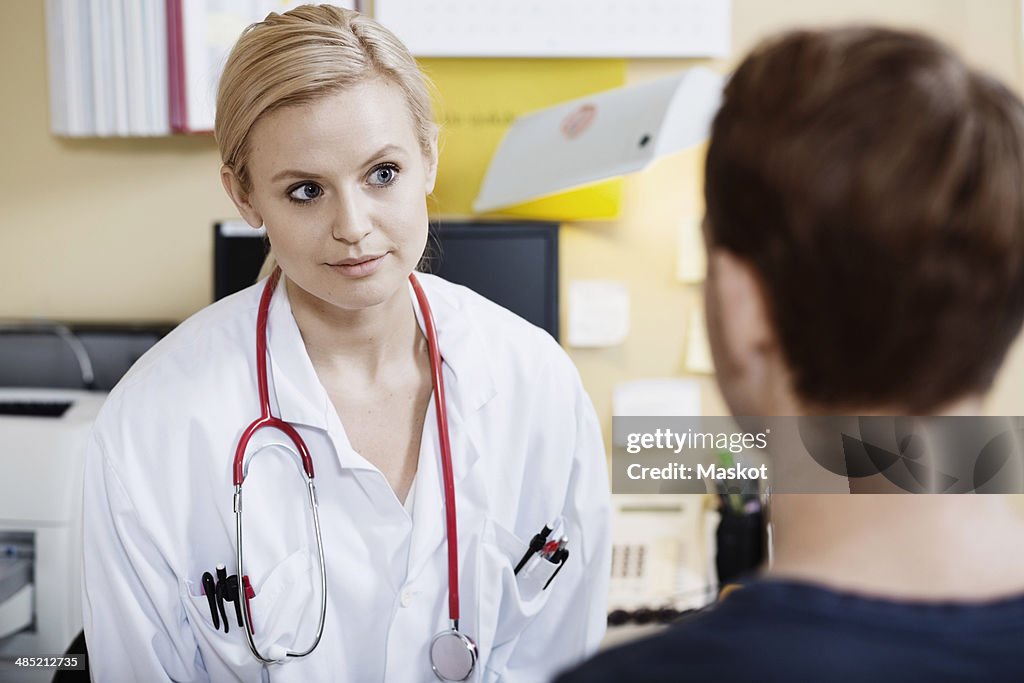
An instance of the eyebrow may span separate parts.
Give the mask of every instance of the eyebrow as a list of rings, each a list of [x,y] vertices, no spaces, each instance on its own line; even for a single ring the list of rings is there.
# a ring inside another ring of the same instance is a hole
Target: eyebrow
[[[325,177],[321,174],[295,169],[286,169],[276,174],[272,177],[271,182],[276,182],[283,179],[291,177],[296,177],[314,179],[321,179]],[[393,144],[387,144],[372,155],[368,159],[363,165],[369,165],[386,155],[401,152],[402,148]]]

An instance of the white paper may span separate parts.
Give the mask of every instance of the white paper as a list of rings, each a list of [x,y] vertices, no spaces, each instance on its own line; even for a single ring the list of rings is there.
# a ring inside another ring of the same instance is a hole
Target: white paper
[[[708,341],[703,310],[698,308],[690,313],[686,341],[685,364],[687,370],[692,373],[703,374],[714,374],[713,362]]]
[[[628,335],[630,319],[630,299],[627,286],[623,282],[603,280],[578,280],[570,282],[568,315],[569,329],[568,343],[570,347],[585,348],[596,348],[616,346],[622,343]]]
[[[704,282],[706,270],[706,257],[701,228],[701,216],[692,215],[684,217],[677,226],[677,260],[676,271],[677,279],[681,282],[691,284]]]
[[[478,212],[491,211],[587,184],[641,170],[658,158],[697,145],[707,137],[711,122],[720,102],[723,82],[722,76],[706,68],[697,67],[662,78],[605,91],[518,116],[506,133],[490,162],[473,207]],[[584,127],[570,125],[579,120],[587,121]]]
[[[699,383],[694,379],[658,378],[623,382],[616,385],[613,394],[612,410],[613,416],[699,416],[701,412],[701,397]]]
[[[374,0],[374,17],[396,33],[415,55],[455,57],[726,57],[730,50],[731,26],[731,1],[724,0],[556,0]]]

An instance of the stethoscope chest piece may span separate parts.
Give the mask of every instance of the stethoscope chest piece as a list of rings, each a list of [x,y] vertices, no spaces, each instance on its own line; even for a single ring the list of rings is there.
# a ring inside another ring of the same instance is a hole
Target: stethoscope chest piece
[[[439,680],[446,681],[464,681],[468,679],[474,670],[477,658],[477,646],[470,638],[462,633],[456,627],[436,634],[430,643],[430,658],[432,669]]]

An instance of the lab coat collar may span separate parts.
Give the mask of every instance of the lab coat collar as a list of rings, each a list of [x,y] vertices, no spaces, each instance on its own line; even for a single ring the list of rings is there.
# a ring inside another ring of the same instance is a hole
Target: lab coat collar
[[[268,316],[268,346],[271,370],[269,380],[272,407],[277,415],[286,422],[324,430],[328,428],[328,409],[333,409],[328,396],[319,379],[309,357],[296,322],[293,316],[286,288],[286,279],[282,275],[273,295]]]
[[[470,418],[497,393],[484,341],[472,317],[456,296],[454,287],[433,275],[416,274],[432,308],[443,363],[449,430],[452,437],[453,472],[457,481],[464,479],[480,455],[479,442]],[[272,299],[268,318],[268,347],[270,356],[270,381],[272,406],[276,399],[275,413],[288,422],[328,431],[328,426],[338,419],[326,391],[319,381],[291,310],[283,277]],[[433,399],[426,415],[417,480],[439,475],[439,451],[434,435],[437,427]],[[336,443],[338,460],[342,467],[368,467],[361,458],[356,457],[346,436],[343,443]],[[416,508],[427,507],[430,488],[440,491],[440,478],[437,477],[438,486],[429,485],[419,488],[417,483]],[[411,285],[407,286],[420,330],[426,330]]]
[[[434,318],[443,365],[454,377],[445,376],[447,401],[458,406],[464,416],[472,414],[492,398],[496,391],[487,348],[471,313],[463,309],[462,302],[455,295],[455,286],[433,275],[417,273],[416,276],[428,299]],[[410,283],[408,287],[418,325],[425,336],[426,330],[421,309],[416,302],[414,291]]]

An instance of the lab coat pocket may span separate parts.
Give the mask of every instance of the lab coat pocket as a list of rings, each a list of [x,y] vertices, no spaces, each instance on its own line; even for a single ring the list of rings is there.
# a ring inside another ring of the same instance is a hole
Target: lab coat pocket
[[[517,576],[517,581],[520,587],[520,593],[527,596],[536,595],[545,590],[550,590],[554,584],[552,580],[557,570],[559,565],[535,555],[530,559]]]
[[[263,582],[255,586],[255,596],[251,601],[251,617],[253,625],[255,643],[264,656],[279,659],[284,657],[286,651],[305,651],[315,638],[320,610],[320,587],[314,588],[314,575],[319,578],[319,570],[309,549],[302,548],[291,555],[269,572]]]
[[[250,618],[252,623],[254,641],[264,656],[283,658],[287,650],[306,649],[313,639],[319,614],[319,592],[314,589],[313,575],[315,571],[313,559],[308,548],[302,548],[293,553],[273,568],[262,582],[254,583],[254,596],[250,601]],[[225,609],[229,622],[229,631],[225,634],[223,624],[217,630],[213,626],[208,599],[196,582],[185,580],[189,616],[198,640],[205,641],[229,667],[256,661],[249,649],[242,627],[238,626],[234,603],[225,603]]]
[[[231,672],[240,680],[252,680],[259,675],[260,664],[252,656],[246,643],[242,629],[237,625],[237,618],[233,603],[224,603],[224,613],[228,620],[228,632],[224,631],[224,624],[218,610],[218,626],[214,626],[209,600],[205,594],[200,581],[185,578],[181,583],[181,597],[188,622],[205,666],[211,677],[217,678],[218,672]]]
[[[544,587],[556,567],[543,560],[529,562],[517,576],[513,570],[528,549],[528,544],[513,533],[489,518],[485,533],[484,554],[485,571],[482,577],[486,585],[482,586],[484,595],[499,596],[493,642],[494,648],[516,638],[541,610],[546,602],[554,583],[544,591]]]

